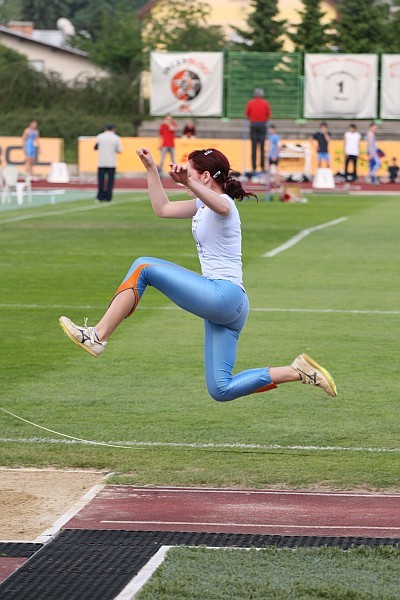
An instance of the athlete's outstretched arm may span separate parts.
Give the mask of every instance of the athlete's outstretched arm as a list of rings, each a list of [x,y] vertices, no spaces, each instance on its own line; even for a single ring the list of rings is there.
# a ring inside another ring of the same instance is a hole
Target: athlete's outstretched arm
[[[156,215],[162,218],[192,218],[196,212],[196,203],[194,199],[183,201],[177,201],[171,203],[162,186],[157,167],[149,149],[145,148],[138,148],[137,153],[147,172],[148,189],[153,210]]]
[[[223,189],[215,183],[213,183],[212,175],[207,171],[201,174],[202,182],[196,180],[190,176],[187,167],[177,164],[170,163],[170,175],[174,181],[180,183],[186,187],[196,196],[209,208],[214,212],[222,216],[227,216],[230,214],[231,206],[228,200],[221,196]]]

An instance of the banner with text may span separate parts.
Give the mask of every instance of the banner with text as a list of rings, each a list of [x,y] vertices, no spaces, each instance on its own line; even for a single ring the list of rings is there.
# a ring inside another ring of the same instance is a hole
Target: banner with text
[[[58,163],[63,160],[63,147],[64,141],[60,138],[46,138],[40,137],[39,144],[38,157],[34,164],[33,173],[36,176],[46,176],[50,170],[51,163]],[[21,137],[7,136],[0,136],[0,169],[8,164],[16,167],[23,173],[25,169],[25,154]]]
[[[320,54],[305,54],[305,77],[304,114],[305,118],[338,118],[371,119],[376,118],[377,84],[377,56],[372,54],[340,54],[336,55]]]
[[[400,54],[382,54],[381,73],[381,107],[380,116],[384,119],[400,119],[400,104],[399,100],[400,96]]]
[[[243,173],[251,170],[251,141],[247,139],[177,138],[175,145],[176,162],[180,164],[186,164],[190,152],[203,148],[214,147],[228,156],[233,170]],[[306,173],[309,167],[314,174],[317,167],[317,156],[310,140],[292,139],[281,139],[282,150],[279,168],[282,174],[291,174]],[[150,149],[157,163],[160,157],[159,142],[157,137],[145,138],[122,137],[122,153],[117,155],[117,173],[126,177],[131,177],[139,173],[145,175],[145,169],[136,153],[136,149],[143,146]],[[95,137],[80,137],[78,141],[79,174],[95,174],[97,170],[98,152],[94,150]],[[330,141],[329,148],[332,170],[336,172],[344,169],[345,158],[343,150],[343,139]],[[399,141],[380,141],[379,146],[383,151],[385,155],[382,159],[382,165],[378,172],[378,176],[386,176],[391,156],[396,156],[399,146]],[[368,173],[368,158],[364,138],[361,142],[361,150],[358,162],[358,172],[361,177]],[[307,163],[310,157],[311,163],[308,168]],[[167,158],[164,167],[167,172]],[[118,187],[118,178],[115,186]]]
[[[150,114],[156,116],[160,116],[170,113],[174,115],[203,116],[221,116],[222,112],[223,82],[223,53],[207,52],[177,53],[179,52],[163,53],[151,52],[151,71]]]

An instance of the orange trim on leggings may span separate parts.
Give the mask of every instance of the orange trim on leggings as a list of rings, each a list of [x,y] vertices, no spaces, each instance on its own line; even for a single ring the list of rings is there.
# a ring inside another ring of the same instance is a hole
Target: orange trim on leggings
[[[277,385],[273,383],[271,383],[255,391],[254,393],[259,393],[271,390],[277,388]]]
[[[121,294],[120,293],[129,289],[132,289],[134,296],[134,304],[132,308],[125,318],[127,318],[132,315],[136,308],[140,300],[138,292],[136,288],[137,282],[142,270],[150,264],[142,264],[136,268],[133,272],[118,288],[115,294],[110,303],[111,304],[117,295]]]

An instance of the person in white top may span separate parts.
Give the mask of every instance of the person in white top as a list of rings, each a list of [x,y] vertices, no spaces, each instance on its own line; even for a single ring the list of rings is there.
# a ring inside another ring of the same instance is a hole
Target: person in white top
[[[149,149],[141,148],[136,151],[146,169],[151,204],[156,216],[163,218],[191,219],[193,233],[199,257],[202,274],[193,272],[173,263],[151,257],[140,257],[134,261],[105,314],[95,327],[78,326],[66,317],[60,317],[60,325],[68,337],[76,344],[94,356],[103,352],[112,333],[126,317],[134,312],[148,285],[155,287],[181,308],[203,319],[205,328],[205,368],[207,389],[212,398],[218,401],[228,401],[242,396],[275,388],[278,384],[297,381],[318,386],[332,397],[337,393],[333,379],[327,371],[305,354],[300,355],[289,365],[281,367],[258,367],[233,375],[238,339],[249,314],[249,301],[243,285],[241,253],[241,226],[239,213],[235,202],[251,195],[244,190],[241,183],[230,176],[230,164],[224,154],[213,148],[190,152],[186,166],[170,163],[169,173],[173,180],[185,186],[196,198],[171,202],[163,189],[157,167]]]
[[[116,154],[122,152],[122,149],[120,137],[115,132],[115,126],[112,124],[108,124],[103,132],[97,136],[96,140],[95,149],[99,151],[98,160],[98,184],[97,201],[103,201],[110,202],[112,199],[115,175],[116,167]]]
[[[360,146],[361,134],[357,130],[356,124],[350,124],[348,129],[344,135],[344,144],[345,166],[345,176],[346,180],[350,181],[354,181],[358,179],[357,172],[357,163],[360,152]],[[351,174],[349,171],[349,166],[351,162],[353,167]]]

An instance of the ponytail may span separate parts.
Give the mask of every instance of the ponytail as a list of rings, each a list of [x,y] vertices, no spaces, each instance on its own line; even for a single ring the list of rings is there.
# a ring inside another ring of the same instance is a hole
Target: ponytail
[[[228,176],[226,180],[222,185],[224,192],[232,198],[237,199],[241,202],[244,198],[248,198],[252,195],[258,203],[258,198],[256,194],[246,191],[242,186],[241,182],[235,179],[230,176]]]
[[[187,158],[192,163],[194,168],[200,173],[208,171],[216,182],[221,186],[224,192],[232,198],[242,201],[246,197],[254,196],[258,202],[258,198],[255,194],[247,192],[243,189],[241,182],[229,175],[231,169],[228,159],[223,153],[218,150],[213,148],[192,151]]]

